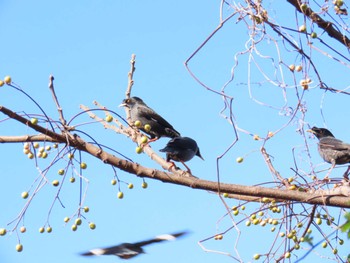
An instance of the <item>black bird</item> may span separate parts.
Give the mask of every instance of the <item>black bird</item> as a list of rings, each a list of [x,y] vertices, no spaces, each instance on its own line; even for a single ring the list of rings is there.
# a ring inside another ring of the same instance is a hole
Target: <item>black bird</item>
[[[172,139],[171,139],[163,149],[159,150],[161,152],[166,152],[166,158],[167,162],[171,162],[169,161],[172,160],[180,162],[186,167],[189,173],[191,173],[191,172],[190,168],[183,162],[186,162],[192,159],[195,155],[204,160],[200,153],[200,151],[196,141],[188,137],[176,137]],[[171,161],[172,165],[171,167],[176,165],[172,162]]]
[[[146,133],[150,135],[151,141],[155,141],[161,137],[166,137],[173,138],[181,135],[180,133],[174,129],[172,125],[144,103],[143,100],[137,97],[131,97],[128,99],[124,99],[120,106],[126,107],[130,108],[130,113],[132,122],[140,121],[141,123],[139,129]],[[150,125],[150,130],[146,130],[145,127],[146,124]]]
[[[135,243],[123,243],[119,245],[110,247],[93,249],[88,252],[82,253],[80,254],[83,256],[90,256],[97,255],[95,256],[104,255],[114,255],[119,257],[123,259],[129,259],[138,255],[142,253],[145,253],[142,247],[150,244],[155,243],[166,241],[174,240],[179,237],[184,235],[188,232],[180,232],[178,233],[161,235],[149,240],[147,240]]]
[[[344,142],[340,140],[335,138],[333,134],[328,130],[324,128],[313,127],[309,132],[313,133],[319,140],[318,149],[319,153],[324,160],[325,161],[332,164],[331,170],[338,164],[343,164],[350,163],[350,144]],[[350,165],[344,176],[346,177],[350,169]],[[325,178],[328,178],[329,172]]]

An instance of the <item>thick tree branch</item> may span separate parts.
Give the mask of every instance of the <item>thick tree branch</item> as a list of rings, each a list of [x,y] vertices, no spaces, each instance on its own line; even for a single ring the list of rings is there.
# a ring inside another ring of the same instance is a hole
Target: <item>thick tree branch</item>
[[[41,137],[44,141],[53,141],[63,143],[67,143],[71,146],[88,153],[103,161],[104,163],[112,165],[124,171],[138,176],[158,180],[167,183],[175,184],[208,191],[217,192],[219,191],[218,183],[213,181],[202,180],[195,177],[182,176],[181,174],[165,172],[152,168],[145,167],[137,163],[134,163],[117,157],[104,151],[100,148],[92,144],[86,142],[79,137],[71,134],[66,136],[55,133],[40,126],[32,124],[29,120],[0,105],[0,111],[12,118],[34,129],[43,135],[37,135],[16,137],[0,136],[0,142],[19,142],[22,137],[23,142],[28,141],[32,138],[37,140]],[[253,201],[251,197],[265,197],[288,202],[298,202],[321,205],[333,206],[337,207],[350,208],[349,198],[347,197],[332,195],[325,195],[324,192],[317,192],[311,193],[288,190],[274,189],[255,186],[247,186],[241,185],[220,183],[220,191],[225,193],[232,194],[237,198],[244,200],[246,199]],[[151,147],[145,147],[145,151],[152,151]]]
[[[309,7],[307,7],[305,11],[302,11],[300,6],[302,1],[298,0],[287,0],[290,4],[294,6],[298,12],[305,14],[311,21],[327,32],[329,36],[335,39],[348,48],[350,48],[350,39],[334,28],[333,23],[325,20],[317,14]]]

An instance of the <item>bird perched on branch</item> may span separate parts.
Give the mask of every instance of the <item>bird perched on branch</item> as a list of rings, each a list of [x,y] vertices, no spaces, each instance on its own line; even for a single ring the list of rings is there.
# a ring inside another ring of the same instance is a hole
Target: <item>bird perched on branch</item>
[[[83,256],[90,256],[97,255],[95,256],[104,255],[114,255],[119,257],[123,259],[129,259],[143,253],[145,253],[142,247],[153,243],[157,243],[165,241],[169,241],[174,240],[183,235],[187,234],[187,232],[180,232],[178,233],[161,235],[149,240],[147,240],[135,243],[123,243],[119,245],[110,247],[93,249],[88,252],[82,253],[80,254]]]
[[[307,131],[314,134],[319,140],[318,149],[319,153],[324,160],[325,161],[332,164],[331,169],[325,178],[328,179],[328,176],[332,169],[338,164],[343,164],[350,163],[350,144],[344,142],[340,140],[335,138],[333,134],[328,130],[324,128],[313,127],[313,128]],[[350,169],[350,165],[343,177],[348,177],[348,173]]]
[[[204,160],[200,153],[200,151],[196,141],[188,137],[176,137],[172,139],[171,139],[164,148],[159,151],[164,152],[166,152],[166,158],[167,162],[170,162],[170,160],[175,160],[173,161],[181,162],[187,169],[190,174],[191,172],[190,168],[184,163],[192,159],[195,155]],[[172,167],[176,165],[172,162]]]
[[[130,108],[130,115],[133,124],[138,128],[149,135],[150,135],[151,139],[150,141],[154,141],[162,137],[166,137],[173,138],[181,135],[180,133],[173,128],[173,126],[162,117],[144,103],[143,100],[137,97],[132,97],[123,100],[121,106]]]

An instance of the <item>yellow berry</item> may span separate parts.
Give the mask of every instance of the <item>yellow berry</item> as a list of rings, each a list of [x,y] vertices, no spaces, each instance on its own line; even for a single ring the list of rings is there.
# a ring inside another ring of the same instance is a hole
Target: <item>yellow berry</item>
[[[141,139],[141,144],[144,144],[148,142],[148,138],[146,136],[142,136]]]
[[[45,147],[46,152],[47,151],[50,151],[51,149],[51,145],[50,147],[49,145]]]
[[[70,180],[71,183],[74,183],[75,181],[75,177],[71,177]]]
[[[23,248],[23,245],[21,244],[17,244],[16,247],[16,251],[18,252],[22,252]]]
[[[118,192],[117,197],[120,199],[122,199],[124,196],[123,192],[119,191],[121,192]]]
[[[131,183],[129,183],[128,186],[129,189],[133,189],[134,185]]]
[[[260,140],[260,139],[259,135],[254,135],[253,138],[255,140]]]
[[[52,226],[51,228],[50,226],[46,228],[46,232],[49,233],[53,232],[52,231]]]
[[[60,169],[59,171],[58,169],[58,174],[60,175],[64,175],[65,170],[64,169]]]
[[[306,24],[305,26],[304,24],[300,26],[299,29],[300,32],[306,32]]]
[[[237,163],[242,163],[244,159],[242,158],[244,157],[238,157],[236,160]]]
[[[310,36],[312,37],[310,38],[317,38],[317,33],[316,32],[312,32]]]
[[[290,252],[286,252],[284,257],[286,258],[290,258],[291,257],[291,253]]]
[[[59,185],[59,181],[58,180],[54,180],[53,182],[52,180],[52,185],[56,187]]]
[[[36,141],[33,145],[34,148],[38,149],[40,146],[41,145],[37,142]]]
[[[137,148],[135,150],[137,154],[143,153],[141,152],[143,151],[141,147],[137,146],[139,147],[135,147]]]
[[[25,191],[21,193],[22,198],[24,199],[28,198],[29,194],[29,193]]]
[[[146,182],[143,182],[141,186],[141,187],[145,189],[146,187],[147,189],[148,185]]]
[[[4,81],[2,80],[0,80],[0,86],[1,88],[4,84]]]
[[[73,159],[74,158],[74,154],[70,153],[69,152],[68,157],[69,159]]]
[[[141,121],[137,120],[134,122],[134,125],[138,128],[140,128],[142,125]]]
[[[111,115],[107,115],[105,118],[106,121],[108,122],[112,122],[113,121],[113,117]]]
[[[26,231],[26,227],[22,226],[20,229],[20,231],[21,233],[25,233]]]
[[[295,68],[296,71],[299,72],[302,70],[302,66],[301,65],[297,65]]]
[[[147,123],[144,127],[144,129],[147,133],[148,132],[151,130],[151,126],[148,124]]]
[[[38,119],[36,118],[31,118],[30,122],[34,125],[36,125],[38,123]]]
[[[84,162],[83,161],[80,165],[80,166],[82,169],[86,169],[87,168],[87,164]]]
[[[71,229],[72,231],[76,231],[77,229],[77,225],[73,224],[71,227]]]
[[[223,197],[226,198],[229,196],[228,193],[223,193]]]
[[[82,222],[81,218],[77,218],[75,221],[75,224],[78,226],[82,224]]]
[[[4,79],[4,81],[6,84],[10,84],[12,81],[11,77],[10,76],[6,76]]]
[[[251,224],[251,221],[247,220],[245,223],[245,224],[248,228]]]
[[[39,229],[39,233],[44,233],[45,230],[44,227],[40,227]]]
[[[116,185],[117,184],[117,180],[113,179],[112,178],[111,183],[112,185]]]
[[[90,222],[92,223],[89,224],[89,228],[93,230],[97,227],[96,226],[95,223]]]
[[[42,155],[43,160],[44,159],[47,158],[48,155],[47,152],[43,152]]]
[[[214,239],[217,240],[222,240],[223,239],[223,235],[219,234],[215,236]]]
[[[65,223],[69,222],[70,218],[69,217],[65,217],[64,220]]]
[[[6,235],[7,231],[6,229],[2,228],[0,228],[0,236],[2,236]]]
[[[322,245],[323,248],[326,248],[328,244],[326,243],[328,242],[323,242]]]
[[[256,260],[260,259],[260,254],[256,254],[252,257]]]
[[[89,211],[89,207],[87,206],[86,205],[83,209],[85,213],[88,213]]]

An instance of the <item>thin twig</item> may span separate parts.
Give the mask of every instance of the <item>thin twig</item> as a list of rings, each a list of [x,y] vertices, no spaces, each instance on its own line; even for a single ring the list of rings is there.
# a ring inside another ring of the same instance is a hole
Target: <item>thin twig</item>
[[[53,99],[55,103],[59,114],[59,118],[62,123],[63,127],[64,126],[66,125],[66,121],[63,115],[63,111],[59,103],[55,92],[54,87],[53,80],[54,82],[54,77],[55,76],[51,75],[49,77],[49,88],[52,94]]]

